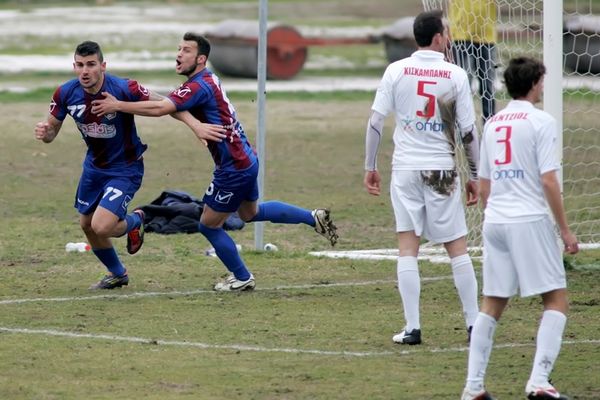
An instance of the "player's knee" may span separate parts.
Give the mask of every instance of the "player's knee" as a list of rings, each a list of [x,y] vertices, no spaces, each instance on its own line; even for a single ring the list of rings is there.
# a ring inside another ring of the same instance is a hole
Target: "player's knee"
[[[247,223],[250,222],[254,219],[255,215],[256,217],[257,212],[245,211],[240,210],[239,209],[238,214],[241,220]]]
[[[81,219],[80,222],[80,226],[84,233],[93,233],[93,229],[91,223],[91,221]]]
[[[237,211],[239,216],[242,221],[247,222],[251,222],[259,212],[259,207],[261,206],[257,206],[256,203],[248,203],[244,204],[244,202],[238,209]]]
[[[216,232],[216,231],[220,229],[220,227],[218,226],[210,226],[204,223],[200,222],[198,225],[198,229],[200,233],[204,235],[206,237],[212,237],[210,236]]]
[[[103,221],[93,220],[91,224],[91,229],[97,236],[102,237],[111,237],[115,226],[111,223],[107,223]]]
[[[567,293],[567,289],[558,289],[542,294],[543,301],[545,310],[553,310],[558,311],[566,315],[569,309],[569,305]]]

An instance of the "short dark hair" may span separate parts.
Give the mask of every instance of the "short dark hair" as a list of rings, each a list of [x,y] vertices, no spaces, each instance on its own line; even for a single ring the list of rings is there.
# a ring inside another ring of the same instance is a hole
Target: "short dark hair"
[[[76,47],[75,54],[83,57],[92,55],[97,54],[100,62],[103,62],[103,54],[99,44],[95,42],[91,41],[84,41]]]
[[[508,66],[504,72],[504,79],[507,90],[511,97],[514,99],[525,97],[533,87],[534,85],[538,83],[545,73],[546,69],[543,63],[536,59],[528,57],[518,57],[510,60]]]
[[[188,41],[194,41],[197,43],[198,51],[197,56],[204,55],[208,58],[210,53],[211,47],[209,42],[204,36],[191,32],[186,32],[183,37],[183,40]]]
[[[413,25],[413,31],[416,43],[420,47],[426,47],[431,45],[434,36],[439,33],[443,34],[445,28],[443,21],[443,12],[440,10],[429,11],[420,13],[415,19]]]

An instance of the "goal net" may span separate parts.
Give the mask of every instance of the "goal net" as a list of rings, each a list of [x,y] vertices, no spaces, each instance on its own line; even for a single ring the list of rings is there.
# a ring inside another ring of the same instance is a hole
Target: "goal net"
[[[600,243],[600,134],[596,127],[600,120],[600,16],[594,16],[593,0],[579,0],[570,2],[563,7],[562,54],[562,79],[555,79],[562,82],[551,82],[546,75],[545,85],[547,97],[549,85],[559,85],[558,94],[562,90],[562,106],[558,100],[559,111],[552,113],[562,124],[562,172],[563,196],[569,223],[581,243]],[[532,56],[542,60],[544,55],[544,3],[548,14],[550,7],[561,7],[560,1],[526,0],[482,0],[481,3],[496,4],[496,32],[494,80],[496,111],[504,107],[509,98],[502,84],[502,73],[510,58],[523,55]],[[482,116],[489,91],[482,90],[477,68],[482,65],[485,52],[476,52],[464,66],[455,55],[454,60],[466,69],[471,77],[477,116]],[[469,246],[481,246],[481,208],[470,206],[467,210],[467,220],[469,227]],[[421,0],[425,10],[442,9],[447,17],[450,13],[450,2],[455,2],[454,7],[463,2],[456,0]],[[462,177],[466,176],[465,162],[460,151],[459,164]],[[478,131],[482,132],[482,117],[477,119]],[[453,42],[454,48],[449,57],[457,54],[457,42]],[[555,99],[545,98],[545,104]],[[560,58],[560,45],[556,54]],[[450,30],[452,35],[452,22],[450,18]],[[463,13],[472,12],[462,8]],[[477,3],[473,0],[463,3]]]

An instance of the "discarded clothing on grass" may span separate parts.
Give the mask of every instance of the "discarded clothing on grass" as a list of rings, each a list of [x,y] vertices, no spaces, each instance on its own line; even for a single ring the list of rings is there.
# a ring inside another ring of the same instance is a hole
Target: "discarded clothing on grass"
[[[145,214],[144,223],[144,228],[145,232],[153,232],[163,234],[188,233],[195,233],[199,232],[199,223],[204,204],[201,200],[185,192],[172,190],[167,190],[162,192],[160,196],[147,205],[136,208],[143,210]],[[239,230],[243,228],[245,224],[241,219],[237,213],[232,213],[227,219],[222,227],[226,230]]]

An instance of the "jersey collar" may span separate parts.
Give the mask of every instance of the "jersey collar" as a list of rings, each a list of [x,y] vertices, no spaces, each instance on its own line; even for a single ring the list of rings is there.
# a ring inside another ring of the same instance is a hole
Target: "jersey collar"
[[[423,59],[435,61],[442,60],[444,60],[444,54],[440,52],[432,50],[417,50],[417,51],[413,53],[413,56]]]

